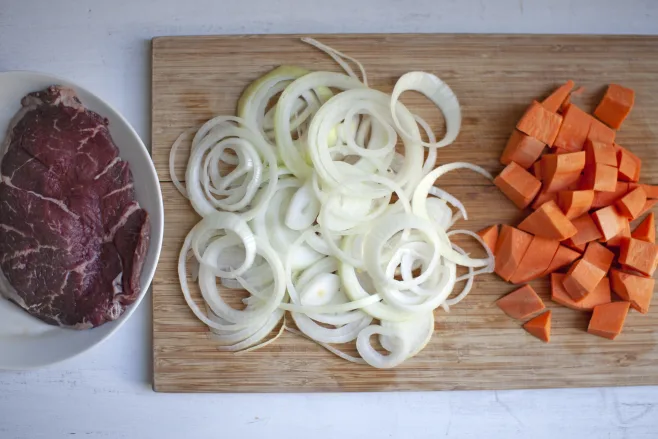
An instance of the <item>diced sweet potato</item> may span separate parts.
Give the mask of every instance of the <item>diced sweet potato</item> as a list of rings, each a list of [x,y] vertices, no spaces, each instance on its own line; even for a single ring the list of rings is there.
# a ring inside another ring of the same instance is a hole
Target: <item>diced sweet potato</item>
[[[610,166],[617,167],[617,155],[616,150],[613,145],[587,139],[584,147],[586,154],[586,166],[589,165],[600,164]]]
[[[562,245],[560,245],[551,262],[549,266],[542,275],[543,276],[550,274],[561,268],[571,264],[573,262],[580,257],[580,253],[573,250]]]
[[[619,129],[623,122],[630,112],[634,104],[635,92],[631,89],[622,86],[617,84],[610,84],[603,98],[594,111],[594,115],[600,120],[612,128]]]
[[[518,207],[522,209],[528,206],[538,193],[541,187],[541,183],[531,174],[512,161],[494,180],[494,184]]]
[[[655,218],[653,213],[650,213],[636,228],[632,233],[631,236],[636,239],[648,242],[655,243]]]
[[[558,198],[558,193],[556,192],[547,193],[543,191],[540,191],[530,207],[534,210],[537,210],[542,205],[548,201],[552,201],[557,202]]]
[[[604,241],[607,241],[617,235],[622,230],[623,224],[622,217],[614,206],[607,206],[592,213],[592,218],[603,236]]]
[[[658,186],[645,184],[641,184],[640,186],[644,189],[648,199],[658,199]]]
[[[508,294],[497,301],[496,304],[505,314],[512,318],[522,320],[544,309],[545,307],[543,302],[541,299],[530,285],[526,285]]]
[[[604,277],[599,283],[593,291],[580,301],[574,301],[564,288],[562,283],[566,274],[554,273],[551,276],[551,300],[566,307],[576,310],[591,310],[598,305],[611,302],[610,282],[608,278]]]
[[[649,308],[653,293],[655,283],[655,279],[634,275],[629,273],[625,273],[619,270],[614,269],[610,271],[610,278],[612,290],[624,300],[630,303],[633,308],[642,313],[647,313]]]
[[[492,252],[495,252],[496,248],[496,244],[498,237],[498,231],[499,225],[493,225],[488,227],[477,232],[477,233],[482,239]]]
[[[582,183],[582,187],[585,189],[589,189],[601,192],[613,192],[616,190],[618,174],[618,168],[602,164],[594,164],[585,167]]]
[[[496,244],[495,259],[495,271],[503,280],[508,281],[516,270],[527,250],[531,242],[533,237],[529,234],[522,231],[506,225],[502,225],[500,233]]]
[[[579,152],[563,154],[545,154],[542,158],[542,174],[544,185],[543,190],[548,193],[567,189],[570,185],[579,180],[581,173],[585,166],[585,160],[586,156],[584,151]]]
[[[577,232],[574,236],[570,238],[574,245],[583,245],[589,242],[597,240],[602,238],[602,235],[592,218],[589,214],[585,213],[579,217],[572,220],[572,224],[577,228]]]
[[[578,259],[571,267],[564,278],[563,283],[564,288],[573,300],[577,302],[582,300],[595,289],[599,283],[607,273],[595,265],[584,259]]]
[[[604,272],[607,273],[609,270],[614,258],[614,253],[609,250],[599,243],[597,242],[590,242],[583,256],[583,259],[589,262],[597,267]]]
[[[588,330],[589,333],[610,339],[615,339],[622,331],[630,303],[628,302],[613,302],[609,303],[603,304],[594,307],[593,313],[589,323]]]
[[[589,133],[586,137],[592,141],[597,141],[608,144],[614,143],[616,132],[598,120],[592,117]]]
[[[550,342],[551,324],[551,309],[542,314],[530,320],[523,325],[524,329],[529,333],[539,339],[547,343]]]
[[[616,248],[620,246],[622,238],[630,237],[631,233],[630,224],[628,219],[624,217],[620,217],[621,224],[621,228],[618,234],[605,242],[608,248]]]
[[[549,111],[553,112],[557,112],[568,98],[570,92],[574,88],[575,84],[572,80],[568,80],[567,82],[556,89],[552,94],[542,101],[542,105]]]
[[[594,200],[594,191],[590,190],[579,190],[577,191],[560,191],[558,194],[558,199],[557,203],[567,218],[571,220],[588,212]]]
[[[542,170],[541,159],[538,159],[537,161],[533,163],[532,170],[533,175],[540,181],[542,181]]]
[[[617,154],[618,180],[635,182],[639,180],[641,161],[634,155],[624,148],[617,147]]]
[[[565,110],[563,120],[553,146],[557,147],[569,152],[576,152],[582,150],[591,124],[592,117],[573,104],[569,104]]]
[[[609,206],[622,197],[629,191],[629,183],[617,181],[616,186],[614,192],[595,192],[594,201],[593,199],[592,208],[599,208]]]
[[[516,128],[520,131],[528,135],[537,139],[543,143],[549,145],[553,145],[560,128],[562,121],[562,116],[548,110],[535,100],[526,111],[517,124]]]
[[[540,141],[517,130],[514,130],[510,138],[500,159],[501,164],[507,165],[513,161],[523,168],[528,169],[540,157],[545,145]]]
[[[569,238],[569,239],[562,241],[562,244],[572,250],[580,254],[584,253],[585,250],[587,246],[587,243],[580,243],[576,244],[572,239],[573,238]]]
[[[531,243],[521,261],[519,265],[510,279],[510,283],[517,284],[525,283],[540,277],[547,270],[552,260],[560,245],[560,241],[548,239],[538,236],[534,236]]]
[[[616,206],[621,215],[622,215],[630,220],[637,218],[644,208],[647,200],[646,194],[641,186],[631,191],[619,200],[616,202]]]
[[[518,228],[538,236],[550,239],[561,241],[570,238],[578,232],[571,222],[566,218],[558,206],[554,201],[548,201],[541,206],[522,221]]]
[[[619,260],[621,264],[646,276],[652,276],[658,264],[658,246],[652,243],[632,238],[624,238],[621,240]]]
[[[650,199],[652,200],[647,200],[642,210],[639,214],[638,217],[639,217],[650,211],[655,205],[657,202],[658,204],[658,199]]]

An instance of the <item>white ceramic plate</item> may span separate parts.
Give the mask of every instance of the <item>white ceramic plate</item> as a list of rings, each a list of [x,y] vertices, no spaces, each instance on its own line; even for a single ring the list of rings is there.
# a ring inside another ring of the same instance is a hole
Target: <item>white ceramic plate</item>
[[[21,98],[31,92],[42,90],[51,85],[58,84],[74,88],[83,104],[88,108],[109,119],[109,129],[114,141],[119,148],[121,158],[129,163],[133,174],[137,200],[150,216],[151,226],[150,245],[145,259],[141,280],[141,294],[119,319],[96,328],[81,331],[50,326],[31,316],[18,306],[0,296],[0,369],[27,369],[43,367],[75,356],[97,345],[116,332],[133,313],[144,297],[153,277],[162,245],[164,215],[162,197],[157,175],[150,156],[145,146],[135,131],[123,117],[107,103],[87,90],[63,79],[45,74],[30,72],[0,72],[0,143],[4,140],[9,122],[20,108]]]

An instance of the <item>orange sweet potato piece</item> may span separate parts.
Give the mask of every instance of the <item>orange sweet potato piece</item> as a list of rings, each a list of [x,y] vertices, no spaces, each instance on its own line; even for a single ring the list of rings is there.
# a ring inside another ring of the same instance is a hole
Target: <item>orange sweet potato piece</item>
[[[650,199],[652,200],[647,200],[642,210],[639,214],[638,217],[648,212],[653,208],[656,203],[658,203],[658,199]]]
[[[590,262],[584,259],[579,259],[570,268],[563,280],[563,284],[564,288],[572,299],[577,302],[583,300],[587,295],[593,291],[606,274],[606,272]]]
[[[482,239],[492,252],[495,252],[496,248],[496,244],[498,237],[498,225],[493,225],[488,227],[477,232],[477,233]]]
[[[516,270],[510,279],[510,283],[517,284],[525,283],[540,277],[547,270],[552,260],[560,245],[560,241],[548,239],[538,236],[534,236],[531,243]]]
[[[551,276],[551,300],[566,307],[576,310],[591,310],[598,305],[611,302],[611,296],[610,283],[607,277],[603,278],[592,292],[579,302],[574,301],[564,288],[562,283],[566,274],[554,273]]]
[[[604,272],[608,272],[613,261],[614,257],[614,253],[609,250],[599,243],[597,242],[590,242],[583,256],[583,259],[589,262],[597,267]]]
[[[511,162],[494,180],[494,184],[518,207],[522,209],[528,206],[538,193],[541,187],[541,182],[515,162]]]
[[[572,224],[577,228],[577,232],[574,236],[570,238],[573,244],[577,246],[586,244],[586,243],[597,240],[602,238],[602,235],[592,218],[589,214],[585,213],[577,218],[573,219]]]
[[[585,161],[586,155],[584,151],[579,152],[563,154],[545,154],[542,158],[542,174],[544,185],[544,191],[548,193],[567,189],[568,186],[579,180],[581,173],[585,166]]]
[[[639,276],[614,269],[610,271],[610,278],[612,290],[624,300],[631,303],[631,307],[644,314],[647,313],[652,299],[655,279]]]
[[[589,133],[586,137],[592,141],[598,141],[603,143],[612,144],[615,139],[616,132],[598,120],[592,117]]]
[[[646,184],[642,184],[640,185],[644,190],[648,199],[658,199],[658,186],[650,185]]]
[[[653,213],[650,213],[636,228],[630,236],[636,239],[648,242],[655,243],[655,218]]]
[[[636,239],[632,238],[625,238],[621,239],[619,261],[622,265],[638,272],[646,276],[652,276],[658,264],[658,246],[652,243]]]
[[[592,213],[592,218],[599,229],[603,237],[603,241],[607,241],[615,236],[623,229],[623,222],[622,217],[614,206],[607,206]]]
[[[569,104],[565,110],[563,120],[553,146],[560,148],[569,152],[576,152],[582,150],[591,124],[592,117],[573,104]]]
[[[594,201],[593,199],[592,208],[599,208],[609,206],[622,197],[629,191],[629,183],[617,181],[616,186],[614,192],[595,192]]]
[[[612,144],[608,144],[597,141],[593,141],[590,139],[586,139],[584,146],[586,154],[586,165],[590,165],[599,164],[617,167],[617,154],[616,150]]]
[[[545,145],[540,141],[517,130],[514,130],[501,156],[500,161],[502,164],[507,165],[513,161],[523,168],[527,169],[540,157]]]
[[[582,188],[603,192],[614,192],[617,186],[618,170],[616,167],[596,163],[585,167],[584,175],[582,181]]]
[[[557,203],[567,218],[571,220],[588,212],[594,200],[594,190],[578,190],[576,191],[560,191],[558,194],[558,198]]]
[[[631,89],[622,86],[617,84],[610,84],[603,98],[594,111],[594,115],[600,120],[612,128],[619,129],[623,122],[630,112],[634,104],[635,92]]]
[[[552,201],[557,202],[558,198],[558,193],[556,192],[547,193],[543,191],[540,191],[531,206],[532,209],[535,210],[548,201]]]
[[[641,165],[640,159],[626,149],[617,145],[617,161],[619,180],[635,182],[639,180]]]
[[[524,329],[529,333],[539,339],[547,343],[550,342],[551,324],[551,310],[549,310],[544,313],[530,320],[523,325]]]
[[[559,269],[570,264],[580,257],[580,253],[573,250],[562,245],[560,245],[551,262],[549,266],[542,275],[543,276],[550,274]]]
[[[566,83],[558,87],[552,94],[542,101],[542,105],[549,111],[553,112],[557,112],[561,107],[563,103],[567,100],[571,91],[575,85],[574,81],[568,80]]]
[[[542,174],[541,169],[542,171],[541,159],[540,159],[533,163],[532,170],[533,175],[540,181],[542,181]]]
[[[621,333],[629,308],[630,302],[613,302],[595,306],[588,327],[588,333],[610,339],[615,339]]]
[[[577,244],[571,239],[573,238],[569,238],[569,239],[562,241],[562,244],[566,246],[570,249],[580,254],[584,253],[585,250],[587,246],[587,243],[581,243]]]
[[[576,234],[577,230],[570,221],[562,212],[558,206],[554,201],[548,201],[541,206],[522,221],[518,228],[538,236],[561,241],[569,238]]]
[[[619,217],[622,224],[621,229],[617,235],[610,239],[606,241],[606,246],[609,248],[615,248],[621,246],[621,240],[626,237],[630,237],[631,233],[630,224],[627,218],[623,217]]]
[[[512,318],[521,320],[526,318],[533,314],[537,313],[545,308],[543,301],[541,299],[530,285],[526,285],[508,294],[497,301],[496,304],[505,314]]]
[[[562,121],[562,116],[554,112],[548,110],[538,102],[534,101],[526,111],[517,124],[516,128],[520,131],[528,135],[537,139],[543,143],[549,145],[553,145],[560,128]]]
[[[616,202],[616,206],[620,214],[631,220],[637,218],[644,208],[647,198],[643,188],[640,186],[630,192]]]
[[[495,271],[503,280],[508,281],[514,273],[526,252],[532,240],[532,235],[507,225],[502,225],[500,233],[496,244],[495,257]]]

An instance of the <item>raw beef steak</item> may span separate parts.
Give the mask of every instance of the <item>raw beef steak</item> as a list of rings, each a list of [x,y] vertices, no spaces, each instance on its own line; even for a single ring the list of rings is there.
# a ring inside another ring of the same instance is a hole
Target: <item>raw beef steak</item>
[[[52,86],[46,90],[29,94],[21,100],[23,107],[11,123],[3,149],[0,182],[0,292],[33,315],[50,324],[81,329],[97,326],[118,318],[140,293],[140,276],[149,240],[150,225],[148,216],[135,199],[132,176],[127,162],[121,161],[108,129],[108,120],[84,107],[72,89]]]

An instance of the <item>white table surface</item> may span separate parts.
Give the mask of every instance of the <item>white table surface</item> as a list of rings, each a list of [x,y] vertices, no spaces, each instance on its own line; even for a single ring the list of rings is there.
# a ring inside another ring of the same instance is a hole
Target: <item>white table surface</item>
[[[658,387],[480,392],[442,392],[420,393],[227,395],[155,394],[151,389],[151,312],[148,298],[131,320],[111,340],[78,358],[40,371],[0,373],[0,438],[191,438],[277,437],[315,439],[340,437],[433,438],[594,438],[658,438]],[[127,117],[148,144],[150,137],[150,38],[163,35],[196,34],[387,32],[501,32],[658,34],[658,1],[654,0],[451,0],[393,1],[359,0],[184,0],[96,0],[0,0],[0,71],[22,69],[45,71],[77,81],[113,104]]]

